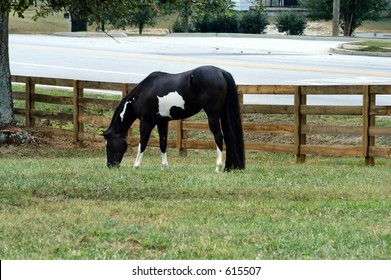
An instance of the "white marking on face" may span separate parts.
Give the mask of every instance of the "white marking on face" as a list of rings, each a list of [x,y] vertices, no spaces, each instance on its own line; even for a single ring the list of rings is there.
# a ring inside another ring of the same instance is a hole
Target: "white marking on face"
[[[223,160],[223,153],[217,146],[217,154],[216,163],[216,167],[215,171],[218,172],[220,172],[222,168]]]
[[[170,111],[172,107],[178,107],[184,110],[185,108],[185,102],[182,97],[177,91],[173,91],[175,92],[170,92],[166,95],[162,97],[157,96],[158,100],[158,106],[159,106],[158,110],[159,110],[158,114],[164,117],[168,117],[172,118],[170,114]]]
[[[126,112],[127,106],[129,103],[132,103],[132,101],[127,101],[124,106],[122,112],[120,114],[121,122],[123,122],[124,116]]]

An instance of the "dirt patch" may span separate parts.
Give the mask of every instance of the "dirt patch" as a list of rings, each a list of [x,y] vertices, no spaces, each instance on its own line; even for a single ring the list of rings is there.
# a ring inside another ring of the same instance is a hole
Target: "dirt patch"
[[[331,36],[332,32],[332,23],[330,22],[326,22],[320,21],[318,22],[308,22],[307,26],[304,32],[304,35],[311,36]],[[283,32],[283,33],[278,32],[277,27],[273,24],[267,26],[264,33],[268,35],[277,35],[277,34],[281,35],[285,35],[287,33]]]

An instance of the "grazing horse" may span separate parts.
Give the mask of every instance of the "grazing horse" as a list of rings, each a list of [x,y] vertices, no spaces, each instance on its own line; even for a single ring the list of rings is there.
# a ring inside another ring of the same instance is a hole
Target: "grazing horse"
[[[245,168],[245,158],[243,134],[236,84],[231,74],[224,70],[213,66],[204,66],[178,74],[172,74],[160,72],[154,72],[149,75],[124,97],[115,111],[109,127],[103,134],[106,141],[107,167],[119,166],[128,145],[126,139],[129,128],[136,119],[140,119],[140,139],[137,156],[134,165],[135,169],[140,167],[143,154],[145,150],[153,128],[157,125],[162,156],[162,169],[168,165],[166,152],[168,128],[168,121],[187,118],[194,115],[203,109],[207,113],[209,127],[214,136],[217,149],[216,172],[221,171],[223,160],[223,140],[226,147],[226,154],[225,171]]]

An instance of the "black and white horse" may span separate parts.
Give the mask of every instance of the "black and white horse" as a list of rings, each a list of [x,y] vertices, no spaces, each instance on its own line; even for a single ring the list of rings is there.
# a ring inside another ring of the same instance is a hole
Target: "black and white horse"
[[[140,139],[137,156],[134,165],[135,169],[140,167],[143,154],[145,150],[153,128],[157,125],[162,155],[162,169],[168,165],[166,152],[168,128],[168,121],[187,118],[197,113],[202,109],[206,112],[210,129],[213,134],[217,149],[216,172],[221,171],[223,162],[223,141],[226,147],[226,153],[225,170],[240,169],[245,169],[245,158],[243,134],[236,84],[231,74],[225,70],[212,66],[203,66],[192,70],[177,74],[172,74],[160,72],[153,72],[142,81],[124,98],[116,109],[108,129],[103,133],[106,143],[107,163],[108,167],[119,166],[127,147],[127,132],[134,121],[140,118]]]

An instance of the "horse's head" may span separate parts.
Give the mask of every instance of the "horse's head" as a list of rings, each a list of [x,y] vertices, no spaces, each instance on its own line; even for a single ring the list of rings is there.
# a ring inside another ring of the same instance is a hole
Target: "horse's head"
[[[105,137],[106,143],[107,165],[110,168],[115,167],[119,167],[123,157],[127,149],[127,143],[125,135],[113,133],[110,129],[101,134]]]

